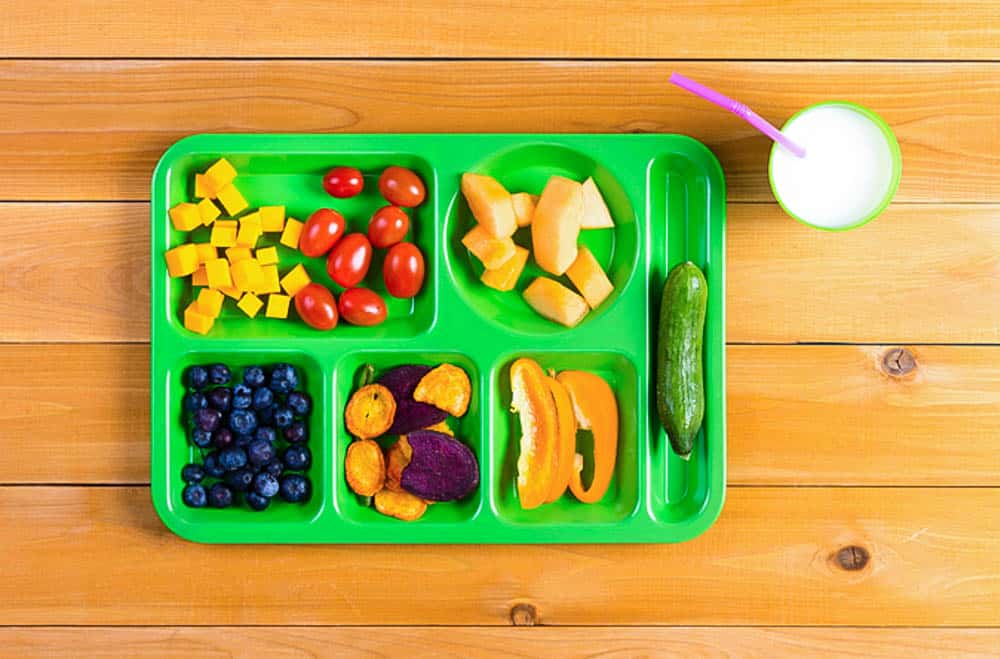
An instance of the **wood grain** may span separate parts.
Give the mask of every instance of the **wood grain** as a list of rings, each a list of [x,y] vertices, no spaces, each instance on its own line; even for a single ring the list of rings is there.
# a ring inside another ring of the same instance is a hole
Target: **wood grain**
[[[812,628],[630,627],[619,628],[563,627],[506,628],[498,627],[293,627],[61,627],[0,627],[0,656],[24,657],[176,657],[182,659],[193,657],[267,656],[278,658],[331,656],[344,657],[390,657],[394,656],[451,658],[566,657],[692,657],[733,656],[767,659],[775,657],[882,657],[945,656],[957,658],[992,657],[1000,641],[1000,629],[931,629]]]
[[[531,602],[542,624],[806,625],[995,626],[1000,576],[995,558],[1000,549],[1000,489],[739,488],[731,490],[719,522],[703,536],[681,545],[565,546],[207,546],[185,542],[171,535],[154,515],[147,488],[0,487],[0,555],[4,556],[4,577],[0,582],[0,619],[11,625],[254,624],[509,624],[510,608],[517,603]],[[871,557],[861,570],[844,570],[836,555],[851,545],[865,548]]]
[[[50,0],[26,4],[7,0],[0,7],[6,20],[0,35],[0,55],[24,57],[238,57],[313,56],[338,57],[526,57],[864,59],[954,59],[996,58],[1000,15],[990,0],[967,0],[945,4],[929,0],[911,0],[895,4],[890,12],[877,0],[840,0],[817,5],[803,0],[784,2],[778,7],[769,2],[681,1],[661,5],[630,0],[597,3],[575,0],[553,4],[535,0],[468,2],[445,0],[414,4],[403,2],[356,2],[332,7],[318,0],[255,3],[255,12],[237,13],[226,3],[189,0],[162,5],[156,3],[136,4],[118,0],[90,3]],[[195,30],[195,25],[217,26],[215,30]]]
[[[917,367],[904,377],[889,377],[880,362],[889,348],[878,346],[730,346],[727,353],[729,483],[745,485],[1000,485],[1000,461],[995,445],[1000,429],[1000,347],[910,346]],[[0,386],[7,413],[0,418],[5,450],[0,453],[0,483],[147,483],[149,479],[148,448],[148,347],[136,345],[0,345],[0,372],[24,372]],[[53,451],[51,441],[38,439],[60,437],[60,451]],[[961,441],[949,439],[959,432]]]
[[[21,61],[0,61],[0,176],[4,182],[0,200],[148,200],[150,174],[161,153],[178,138],[198,132],[478,132],[674,132],[688,134],[708,144],[723,162],[731,200],[772,200],[765,170],[770,142],[743,121],[665,83],[675,68],[735,96],[779,124],[800,108],[830,98],[847,98],[876,109],[892,125],[902,146],[904,170],[898,201],[943,202],[1000,201],[1000,127],[995,110],[1000,104],[1000,64],[725,62],[558,62],[240,61]],[[238,41],[216,38],[214,30],[204,31],[228,48]],[[185,49],[193,31],[183,30]],[[745,40],[772,44],[779,39]]]

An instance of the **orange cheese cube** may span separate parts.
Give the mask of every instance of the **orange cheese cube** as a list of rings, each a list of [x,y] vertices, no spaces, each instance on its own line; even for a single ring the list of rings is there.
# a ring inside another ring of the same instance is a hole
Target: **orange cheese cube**
[[[246,293],[236,305],[250,318],[254,318],[263,306],[264,303],[255,295],[252,293]]]
[[[234,184],[230,183],[219,189],[217,198],[229,216],[234,216],[248,207],[248,203]]]
[[[523,292],[524,299],[532,308],[542,316],[568,327],[574,327],[584,318],[589,311],[589,307],[583,298],[556,281],[545,277],[537,277]]]
[[[269,318],[287,318],[289,310],[290,297],[282,294],[270,294],[268,299],[265,316]]]
[[[261,265],[276,265],[279,261],[278,255],[276,247],[272,246],[258,249],[256,252],[256,258]]]
[[[260,268],[261,275],[254,285],[254,292],[261,294],[269,294],[280,293],[281,290],[278,269],[277,265],[267,265]]]
[[[577,257],[567,270],[566,274],[570,280],[586,301],[589,306],[593,309],[600,305],[611,293],[615,288],[600,265],[588,248],[580,245]]]
[[[181,231],[190,231],[196,228],[202,224],[201,216],[197,205],[192,203],[180,203],[169,209],[169,215],[175,229]]]
[[[208,281],[206,269],[204,263],[198,267],[198,268],[192,275],[192,281],[191,279],[192,286],[197,286],[208,287]]]
[[[235,169],[225,158],[221,158],[212,165],[206,170],[204,175],[206,183],[218,191],[231,182],[236,178],[237,174]]]
[[[210,244],[217,247],[230,247],[236,245],[237,233],[237,222],[234,220],[217,220],[213,225],[210,237]]]
[[[289,296],[293,297],[303,288],[312,282],[305,268],[299,263],[280,280],[280,284]]]
[[[208,279],[208,283],[211,288],[216,288],[221,289],[233,285],[229,264],[225,259],[219,258],[205,263],[206,272]]]
[[[499,291],[509,291],[514,288],[525,266],[529,256],[529,250],[520,246],[515,246],[515,254],[507,261],[498,268],[485,270],[481,277],[481,281],[486,285]]]
[[[203,312],[197,301],[194,301],[184,310],[184,324],[185,328],[193,332],[204,335],[208,333],[214,324],[215,319],[211,316]]]
[[[198,255],[199,263],[203,264],[210,260],[213,260],[218,257],[216,247],[210,243],[197,243],[196,246],[198,250]]]
[[[300,235],[304,224],[293,218],[288,218],[280,238],[279,243],[293,249],[298,249]]]
[[[248,222],[241,219],[236,241],[237,246],[251,247],[255,247],[261,235],[261,226],[259,220],[255,222]]]
[[[195,182],[194,184],[195,190],[194,194],[196,198],[202,199],[207,198],[214,198],[217,196],[218,188],[213,181],[203,174],[197,173],[195,176]]]
[[[212,317],[213,319],[218,317],[221,312],[224,297],[222,293],[216,290],[208,288],[205,288],[200,291],[196,300],[198,307],[203,313]]]
[[[538,196],[522,192],[510,195],[513,206],[516,220],[517,227],[524,227],[529,226],[538,200]]]
[[[220,209],[216,205],[211,199],[202,199],[197,205],[198,210],[200,215],[202,224],[209,227],[221,213]]]
[[[262,229],[265,232],[282,232],[285,225],[285,206],[262,206],[259,211],[261,217]]]
[[[239,300],[244,293],[234,286],[230,285],[231,286],[226,286],[218,287],[217,289],[226,296],[231,298],[235,300]]]
[[[496,238],[481,225],[475,225],[462,239],[462,244],[481,261],[486,269],[490,270],[499,268],[515,255],[515,245],[510,237]]]
[[[251,249],[247,247],[235,246],[226,249],[226,257],[232,265],[236,263],[236,262],[253,258],[253,253]]]
[[[197,270],[199,265],[198,254],[198,249],[194,243],[186,243],[165,252],[165,256],[169,273],[171,277],[179,277],[191,275]]]
[[[256,285],[262,276],[260,270],[261,266],[253,259],[246,259],[232,264],[231,269],[232,280],[234,285],[241,290],[246,291],[251,291],[255,289]]]

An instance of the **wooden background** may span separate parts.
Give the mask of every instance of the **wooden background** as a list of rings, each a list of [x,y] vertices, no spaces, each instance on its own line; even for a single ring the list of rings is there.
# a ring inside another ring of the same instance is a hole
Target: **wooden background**
[[[1000,647],[1000,18],[996,0],[932,1],[610,1],[252,2],[0,1],[0,557],[0,655],[372,654],[420,654],[435,642],[445,654],[791,654],[988,654]],[[723,163],[729,184],[728,291],[729,493],[721,519],[706,535],[680,546],[203,547],[176,539],[155,517],[148,491],[148,191],[152,165],[174,139],[205,131],[585,131],[687,133],[709,144]],[[841,97],[873,107],[889,121],[901,142],[905,171],[895,205],[873,224],[841,235],[816,232],[787,219],[770,199],[765,170],[768,143],[745,124],[665,84],[674,69],[738,97],[778,124],[805,104]]]

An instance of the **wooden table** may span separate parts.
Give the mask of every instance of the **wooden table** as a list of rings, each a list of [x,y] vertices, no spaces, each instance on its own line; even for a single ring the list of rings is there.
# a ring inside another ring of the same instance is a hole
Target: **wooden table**
[[[449,654],[740,653],[956,654],[995,651],[1000,645],[1000,19],[996,0],[877,2],[588,1],[388,2],[137,2],[0,1],[0,388],[0,654],[63,653],[69,656],[221,652],[410,654],[437,642]],[[183,135],[211,131],[586,131],[687,133],[707,143],[722,160],[729,184],[728,291],[729,492],[722,517],[706,535],[684,545],[490,547],[200,546],[175,538],[156,518],[148,492],[148,179],[160,152]],[[873,224],[841,235],[812,231],[786,218],[770,198],[765,169],[768,143],[744,123],[664,84],[673,69],[730,93],[779,123],[808,103],[843,97],[874,108],[891,123],[901,143],[905,172],[894,206]]]

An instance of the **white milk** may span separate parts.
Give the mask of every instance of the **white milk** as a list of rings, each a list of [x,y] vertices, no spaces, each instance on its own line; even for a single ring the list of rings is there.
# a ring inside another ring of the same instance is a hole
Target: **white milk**
[[[862,113],[844,105],[824,105],[806,110],[785,125],[782,132],[806,150],[805,158],[798,158],[781,147],[775,149],[771,159],[771,174],[774,191],[789,212],[808,223],[827,228],[839,228],[855,224],[875,211],[892,191],[893,179],[893,151],[889,142],[876,123]]]

